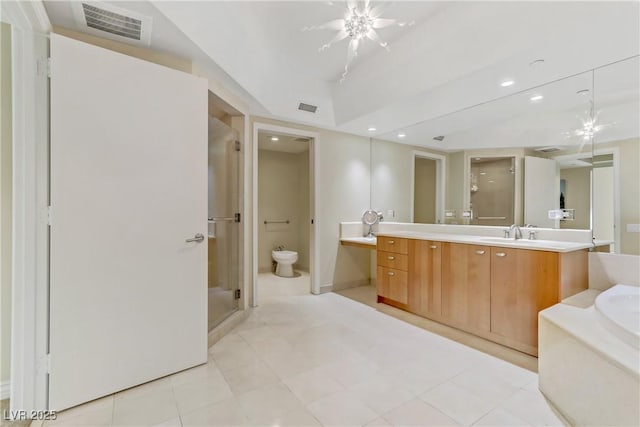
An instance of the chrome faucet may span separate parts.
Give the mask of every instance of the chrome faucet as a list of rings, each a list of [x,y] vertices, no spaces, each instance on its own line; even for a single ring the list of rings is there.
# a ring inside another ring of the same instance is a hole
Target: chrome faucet
[[[513,224],[509,227],[508,234],[510,237],[512,230],[514,233],[514,240],[522,239],[522,232],[519,226],[515,224]]]

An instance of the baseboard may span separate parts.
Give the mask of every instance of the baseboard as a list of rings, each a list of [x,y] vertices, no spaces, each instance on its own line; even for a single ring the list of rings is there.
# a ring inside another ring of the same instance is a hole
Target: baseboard
[[[353,288],[362,286],[366,286],[370,285],[370,279],[363,279],[359,280],[346,282],[336,283],[333,284],[332,290],[337,291]]]
[[[10,397],[11,383],[10,381],[3,381],[5,382],[0,382],[0,400],[8,399]]]
[[[234,328],[238,325],[244,322],[249,316],[251,308],[244,310],[239,310],[232,314],[219,325],[212,330],[208,334],[208,347],[212,346],[226,335]]]
[[[324,284],[326,285],[321,285],[319,290],[319,294],[323,294],[325,293],[332,292],[333,288],[333,285],[331,284]]]

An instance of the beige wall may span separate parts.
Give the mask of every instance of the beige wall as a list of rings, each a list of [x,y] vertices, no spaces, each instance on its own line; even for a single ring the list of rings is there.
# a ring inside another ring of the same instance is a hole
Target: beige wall
[[[271,270],[272,260],[271,251],[277,246],[282,245],[285,249],[297,251],[299,259],[294,268],[309,271],[309,229],[310,225],[309,206],[309,171],[308,152],[298,153],[289,153],[265,150],[259,150],[258,155],[258,267],[260,272],[266,272]],[[264,224],[265,220],[271,221],[282,220],[289,220],[290,224]]]
[[[627,140],[603,144],[599,144],[594,148],[601,149],[618,148],[620,195],[620,233],[621,237],[620,252],[626,254],[640,255],[640,233],[627,232],[627,224],[640,224],[640,139],[635,138]]]
[[[150,49],[134,46],[124,43],[78,32],[64,27],[54,26],[53,32],[70,38],[131,56],[171,68],[189,73],[192,73],[192,64],[190,60],[180,58]]]
[[[0,121],[0,193],[1,197],[0,214],[0,318],[1,325],[0,332],[0,384],[10,380],[11,332],[11,269],[12,255],[11,251],[12,203],[12,93],[11,86],[12,82],[11,73],[11,26],[5,23],[0,23],[0,97],[1,101],[0,110],[1,114]]]
[[[414,185],[414,223],[435,223],[436,217],[436,161],[431,159],[417,157],[415,160]]]
[[[591,167],[584,167],[582,168],[576,168],[562,169],[560,172],[560,180],[565,179],[565,193],[564,197],[565,205],[565,209],[575,209],[574,213],[575,217],[573,221],[560,221],[560,228],[573,229],[590,229],[590,224],[591,176]]]

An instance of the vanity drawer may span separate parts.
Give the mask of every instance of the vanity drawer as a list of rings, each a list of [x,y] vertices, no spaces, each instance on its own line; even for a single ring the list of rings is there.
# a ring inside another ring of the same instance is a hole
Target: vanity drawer
[[[401,254],[408,254],[408,240],[404,238],[400,238],[384,236],[377,236],[377,250],[381,251],[398,253]]]
[[[386,252],[378,250],[377,253],[377,265],[394,269],[407,271],[408,267],[408,255],[391,252]]]
[[[379,296],[404,304],[408,304],[408,289],[407,272],[399,270],[378,266],[377,271],[377,292]]]

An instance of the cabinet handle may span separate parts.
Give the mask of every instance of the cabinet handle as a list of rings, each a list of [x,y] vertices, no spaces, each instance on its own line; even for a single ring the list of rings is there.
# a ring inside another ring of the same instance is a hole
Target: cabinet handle
[[[505,257],[507,254],[503,252],[498,252],[497,251],[496,256],[501,257]]]
[[[390,240],[389,239],[388,244],[393,244],[396,242],[394,240]]]
[[[387,256],[388,260],[394,260],[395,258],[395,256],[388,256],[388,258]]]
[[[485,254],[485,250],[476,250],[475,253],[479,255],[481,255]],[[498,256],[500,256],[499,254]]]
[[[430,248],[432,249],[436,249],[439,247],[435,245],[430,245]]]
[[[388,272],[387,274],[390,276],[394,276],[396,274],[393,272]]]

